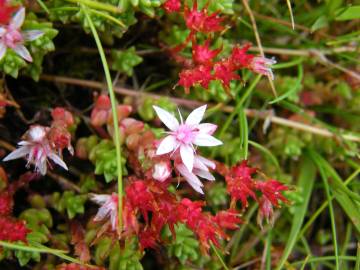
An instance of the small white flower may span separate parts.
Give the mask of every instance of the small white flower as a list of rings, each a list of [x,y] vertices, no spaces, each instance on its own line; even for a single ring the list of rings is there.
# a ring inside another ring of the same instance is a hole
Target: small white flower
[[[101,206],[98,211],[95,217],[94,216],[94,221],[100,221],[106,218],[110,218],[111,224],[114,231],[117,229],[118,219],[118,197],[116,193],[111,194],[113,195],[93,195],[91,196],[91,200]]]
[[[203,194],[203,192],[202,188],[203,184],[201,182],[198,177],[200,177],[206,179],[210,181],[214,181],[215,179],[213,175],[209,172],[209,168],[214,169],[216,167],[215,163],[203,157],[199,156],[196,155],[194,159],[194,166],[192,172],[188,170],[186,166],[183,163],[179,162],[175,162],[175,167],[178,171],[185,179],[194,189],[195,190],[200,193]]]
[[[39,125],[35,125],[30,127],[26,134],[24,136],[25,140],[19,142],[18,144],[20,147],[12,152],[3,159],[3,161],[7,161],[16,159],[26,157],[27,161],[27,167],[32,163],[34,164],[36,172],[39,172],[43,175],[45,175],[47,171],[48,158],[66,170],[68,169],[65,163],[56,153],[51,147],[47,138],[48,128]]]
[[[184,124],[181,114],[180,115],[181,123],[170,113],[156,106],[153,106],[159,118],[170,130],[168,133],[169,135],[163,139],[157,149],[156,154],[161,155],[166,154],[171,152],[175,153],[179,149],[182,162],[190,173],[192,171],[194,164],[195,149],[193,145],[200,146],[217,146],[222,144],[221,141],[211,136],[216,129],[217,126],[213,124],[207,123],[200,124],[206,109],[206,104],[192,111],[189,115]]]
[[[7,48],[11,49],[17,54],[28,62],[32,62],[32,57],[27,49],[23,44],[27,41],[31,41],[35,40],[39,38],[44,34],[42,31],[36,30],[22,31],[20,29],[24,22],[25,18],[25,8],[21,7],[17,12],[12,18],[9,25],[0,27],[0,60],[5,56]]]
[[[164,161],[160,161],[153,166],[153,172],[152,176],[154,179],[159,181],[162,182],[168,179],[171,175],[171,170],[169,162]]]

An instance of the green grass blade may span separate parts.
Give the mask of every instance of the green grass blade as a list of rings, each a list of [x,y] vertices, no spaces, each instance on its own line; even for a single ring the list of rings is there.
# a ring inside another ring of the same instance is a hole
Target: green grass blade
[[[239,120],[240,138],[240,142],[242,154],[243,159],[247,160],[248,156],[248,146],[249,142],[248,137],[248,124],[245,112],[243,108],[239,110],[238,115]]]
[[[335,220],[333,206],[331,199],[330,188],[329,186],[328,179],[329,178],[327,173],[330,172],[323,165],[323,163],[319,155],[314,151],[310,150],[309,152],[310,156],[316,164],[320,173],[322,179],[324,184],[329,210],[331,223],[333,242],[334,246],[335,258],[336,266],[336,270],[339,270],[339,250],[337,241],[337,237]]]
[[[357,258],[354,256],[337,256],[339,257],[331,256],[325,256],[321,257],[313,257],[309,259],[307,259],[307,263],[314,262],[320,262],[333,261],[337,259],[347,261],[356,261]],[[303,265],[305,260],[301,260],[303,261],[298,261],[291,264],[293,266],[299,265]]]
[[[114,136],[116,152],[116,162],[118,178],[117,180],[118,186],[118,227],[120,233],[122,229],[122,195],[123,191],[122,178],[122,156],[120,142],[120,137],[118,125],[117,104],[116,98],[111,77],[110,72],[106,58],[99,36],[87,9],[83,4],[81,7],[83,10],[98,48],[104,71],[108,88],[111,104],[113,120],[114,128]]]
[[[292,221],[292,226],[290,232],[284,251],[276,269],[281,270],[286,262],[288,257],[297,241],[298,235],[302,225],[305,216],[307,212],[309,202],[312,192],[316,176],[316,168],[313,164],[309,158],[305,158],[302,163],[300,169],[300,173],[298,181],[298,187],[302,189],[302,194],[303,200],[302,204],[297,206],[295,209],[295,214]]]
[[[262,145],[257,143],[257,142],[250,140],[249,139],[249,144],[257,149],[267,156],[272,163],[276,166],[278,173],[282,172],[278,161],[276,157],[272,154],[270,150]]]
[[[117,7],[110,4],[98,2],[99,1],[87,0],[67,0],[65,1],[70,2],[76,4],[82,5],[83,7],[87,7],[99,10],[109,11],[110,12],[117,13],[121,13],[122,11],[121,9]]]
[[[327,207],[328,203],[326,200],[316,211],[310,218],[307,222],[303,227],[298,237],[301,237],[307,230],[316,219],[322,212],[326,207]],[[355,179],[360,172],[360,168],[359,168],[349,176],[347,180],[344,182],[345,186],[349,184],[351,181]],[[331,200],[332,200],[336,197],[332,196]],[[354,225],[356,225],[355,223]]]
[[[38,3],[41,8],[48,14],[50,14],[50,12],[46,5],[45,4],[42,0],[37,0]]]
[[[23,244],[15,243],[11,243],[3,241],[0,241],[0,246],[10,249],[14,250],[18,250],[30,252],[34,252],[50,254],[63,259],[67,261],[82,265],[86,265],[91,267],[91,265],[84,264],[84,263],[77,259],[71,257],[63,253],[67,253],[67,251],[60,250],[49,248],[45,246],[41,245],[35,246],[30,246]]]
[[[301,81],[302,83],[304,73],[302,64],[299,64],[298,67],[298,74],[297,79],[294,85],[286,92],[277,98],[269,102],[269,104],[277,103],[278,102],[287,98],[288,97],[301,89]]]
[[[356,259],[355,270],[360,270],[360,243],[358,243],[357,246],[357,254],[356,258],[358,259]]]

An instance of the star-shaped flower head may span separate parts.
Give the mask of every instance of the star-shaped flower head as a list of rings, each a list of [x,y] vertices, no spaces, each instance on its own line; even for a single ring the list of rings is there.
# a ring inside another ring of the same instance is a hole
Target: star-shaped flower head
[[[182,163],[183,163],[190,173],[192,171],[194,166],[195,152],[195,146],[217,146],[222,144],[222,142],[211,135],[216,130],[217,126],[210,123],[200,123],[204,115],[206,109],[206,105],[204,105],[192,111],[184,122],[183,121],[181,114],[180,115],[181,123],[171,114],[165,110],[155,106],[153,106],[159,118],[170,130],[167,137],[163,139],[157,149],[156,154],[161,155],[166,154],[171,152],[174,153],[179,150]]]
[[[12,18],[7,26],[0,26],[0,61],[4,57],[8,48],[12,49],[13,51],[28,62],[32,62],[32,58],[27,48],[23,45],[27,41],[32,41],[37,39],[44,34],[42,31],[37,30],[21,31],[21,26],[23,25],[25,18],[25,8],[21,7]]]
[[[45,175],[47,171],[47,167],[48,159],[50,159],[55,163],[62,167],[66,170],[68,169],[66,164],[51,146],[49,142],[48,137],[49,128],[38,125],[32,125],[29,129],[25,135],[23,140],[18,143],[19,147],[4,158],[3,161],[7,161],[16,159],[26,157],[28,162],[27,165],[28,167],[32,162],[35,167],[35,171]]]

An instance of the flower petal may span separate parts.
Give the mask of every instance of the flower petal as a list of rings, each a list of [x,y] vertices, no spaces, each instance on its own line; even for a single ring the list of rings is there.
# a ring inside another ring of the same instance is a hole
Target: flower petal
[[[29,52],[25,46],[22,45],[18,45],[14,48],[13,49],[18,55],[24,59],[29,62],[32,62],[32,58]]]
[[[179,123],[177,119],[171,114],[165,110],[159,107],[155,106],[153,106],[153,107],[161,121],[172,131],[174,131],[179,127]]]
[[[199,124],[198,127],[200,133],[204,133],[210,135],[211,135],[216,131],[217,127],[217,125],[209,123],[201,123],[203,124]]]
[[[105,206],[101,206],[98,210],[98,211],[96,215],[93,220],[96,221],[100,221],[104,219],[104,218],[110,214],[111,209]]]
[[[5,42],[0,41],[0,60],[5,56],[7,48],[5,44],[3,43]]]
[[[0,37],[1,39],[6,32],[7,32],[6,28],[2,27],[0,27]]]
[[[15,150],[8,155],[3,159],[3,161],[7,161],[16,159],[21,158],[25,156],[30,153],[30,148],[26,146],[24,146]]]
[[[180,148],[180,154],[182,162],[190,172],[192,171],[194,163],[194,153],[192,147],[188,145],[181,145]]]
[[[224,144],[221,141],[210,135],[201,133],[198,133],[195,138],[193,142],[195,144],[199,146],[216,146]]]
[[[47,161],[46,156],[41,156],[39,160],[35,162],[35,166],[36,170],[40,172],[41,175],[46,175],[47,169]]]
[[[44,35],[44,32],[39,30],[30,30],[22,32],[23,36],[23,38],[27,41],[32,41],[37,39]]]
[[[66,170],[68,170],[68,168],[66,164],[59,156],[54,153],[49,153],[48,156],[53,162],[62,167]]]
[[[200,177],[206,179],[210,181],[215,181],[215,178],[210,172],[202,170],[196,169],[194,169],[194,174],[195,174]]]
[[[201,162],[201,161],[197,155],[196,154],[194,161],[194,169],[198,169],[206,171],[209,171],[207,166]]]
[[[203,186],[203,185],[196,175],[195,175],[188,170],[185,166],[184,164],[176,164],[175,166],[176,168],[179,172],[192,187],[198,192],[202,194],[204,194],[201,187]]]
[[[201,156],[196,156],[197,160],[201,162],[201,163],[214,170],[216,168],[216,164],[212,161]]]
[[[90,197],[91,200],[96,203],[100,205],[104,204],[107,200],[109,200],[111,196],[109,195],[104,195],[92,194]]]
[[[116,231],[117,227],[118,217],[117,218],[117,213],[116,211],[112,212],[114,211],[110,212],[110,217],[111,215],[110,221],[111,219],[112,230],[115,231]]]
[[[165,137],[161,142],[158,148],[157,147],[156,155],[162,155],[170,152],[174,150],[176,146],[176,140],[174,136],[170,135],[166,137]]]
[[[185,124],[190,125],[198,125],[201,121],[204,115],[207,105],[204,105],[192,111],[187,118],[185,122]]]
[[[13,17],[11,21],[9,26],[15,29],[20,29],[24,21],[25,17],[25,7],[24,9],[23,7],[19,9]]]

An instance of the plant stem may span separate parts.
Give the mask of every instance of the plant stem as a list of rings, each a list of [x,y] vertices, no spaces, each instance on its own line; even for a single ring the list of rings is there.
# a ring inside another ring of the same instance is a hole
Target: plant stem
[[[104,51],[99,37],[96,29],[90,17],[86,7],[82,6],[85,15],[90,27],[99,51],[100,56],[104,70],[106,80],[111,102],[114,130],[114,136],[116,151],[117,168],[118,180],[117,178],[118,186],[118,232],[120,233],[122,230],[122,195],[123,191],[122,178],[122,156],[120,142],[120,137],[118,125],[117,107],[117,103],[114,91],[111,77],[110,72]]]
[[[225,270],[230,270],[226,265],[223,259],[216,248],[213,244],[214,243],[210,243],[210,244],[216,255],[220,261],[222,265]]]

